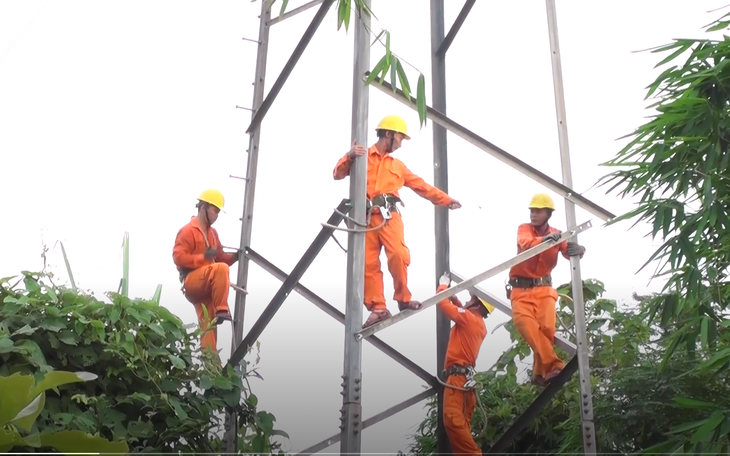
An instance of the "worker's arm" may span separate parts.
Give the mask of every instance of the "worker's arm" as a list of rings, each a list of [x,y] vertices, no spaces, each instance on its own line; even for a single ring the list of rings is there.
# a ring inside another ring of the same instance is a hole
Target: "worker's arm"
[[[421,197],[430,201],[435,205],[441,205],[445,206],[450,204],[452,200],[450,196],[441,190],[428,184],[420,177],[411,172],[404,164],[402,167],[404,181],[404,185],[412,190]]]
[[[543,237],[534,235],[534,231],[529,224],[524,224],[519,226],[518,230],[517,241],[519,251],[524,251],[536,246],[543,242]]]
[[[350,167],[352,160],[350,157],[350,153],[348,152],[338,161],[335,167],[333,172],[333,176],[334,180],[339,180],[343,179],[349,175],[350,171]]]
[[[580,250],[579,258],[582,259],[585,252],[585,247],[581,246],[574,242],[564,241],[559,246],[559,250],[565,259],[570,260],[571,254],[570,256],[571,250]]]
[[[217,245],[219,253],[215,256],[215,261],[227,264],[228,266],[232,266],[238,259],[238,253],[227,253],[223,251],[222,246],[217,231],[213,231],[215,238],[215,245]]]
[[[466,324],[466,320],[465,315],[466,309],[463,309],[463,307],[459,306],[458,307],[447,298],[439,302],[439,307],[444,314],[453,322],[458,325],[462,325]],[[437,293],[447,289],[449,285],[440,285],[438,288]],[[456,301],[460,302],[457,297]]]
[[[203,253],[198,254],[194,254],[194,243],[193,234],[189,227],[184,227],[177,234],[173,251],[173,260],[176,266],[180,268],[196,269],[205,265],[205,257]]]

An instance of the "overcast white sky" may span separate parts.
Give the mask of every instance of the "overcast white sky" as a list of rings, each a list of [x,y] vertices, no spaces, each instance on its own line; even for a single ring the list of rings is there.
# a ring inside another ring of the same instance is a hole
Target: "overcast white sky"
[[[244,185],[228,175],[245,176],[250,112],[234,108],[251,104],[256,44],[241,39],[258,37],[259,2],[222,0],[215,2],[1,0],[0,5],[0,147],[3,173],[0,189],[8,204],[0,233],[0,277],[41,268],[42,237],[51,248],[58,239],[64,241],[78,285],[97,294],[117,289],[121,273],[121,244],[124,231],[131,233],[131,295],[150,298],[158,284],[163,284],[162,303],[188,323],[196,322],[194,310],[182,295],[171,253],[176,231],[190,219],[198,192],[212,186],[225,192],[227,213],[215,225],[225,246],[239,243]],[[603,3],[561,0],[557,6],[575,190],[620,215],[633,206],[591,186],[608,170],[597,165],[611,158],[625,142],[616,140],[644,121],[645,88],[657,76],[658,55],[634,52],[681,38],[705,36],[700,27],[719,17],[722,1],[643,0]],[[289,273],[340,200],[348,195],[349,181],[332,181],[331,170],[350,144],[352,33],[336,32],[336,11],[332,9],[263,122],[252,248]],[[447,55],[448,116],[559,180],[560,163],[544,2],[479,2],[474,8]],[[292,294],[261,338],[263,381],[252,382],[261,407],[275,414],[280,427],[292,436],[286,450],[299,451],[338,432],[344,328],[298,295]],[[450,133],[450,192],[465,208],[450,213],[452,269],[470,277],[514,256],[516,226],[526,221],[529,197],[546,189]],[[610,298],[622,299],[661,288],[660,282],[647,286],[652,268],[634,274],[659,244],[645,237],[646,225],[627,232],[628,223],[605,229],[595,217],[594,227],[579,237],[588,250],[582,265],[584,277],[603,280]],[[375,1],[373,30],[390,29],[392,50],[426,74],[430,104],[429,4],[423,0]],[[363,350],[363,412],[368,417],[420,392],[424,383],[365,342]],[[433,205],[404,188],[406,241],[412,252],[410,282],[416,300],[434,295]],[[397,154],[415,173],[433,183],[431,127],[419,130],[417,114],[373,88],[370,100],[369,133],[383,115],[395,113],[407,118],[412,138]],[[428,310],[378,335],[428,370],[435,373],[435,310]],[[301,282],[344,312],[346,255],[330,241]],[[421,403],[363,432],[363,452],[402,451],[424,415]],[[317,9],[272,27],[266,86],[270,88]],[[281,284],[252,264],[246,333]],[[488,369],[510,343],[502,328],[485,340],[477,368]],[[483,287],[502,297],[506,272],[484,282]],[[230,355],[230,325],[219,330],[224,360]],[[557,284],[569,281],[568,261],[561,260],[554,274]],[[50,256],[56,273],[66,278],[59,247]],[[558,196],[554,226],[565,229],[563,202]],[[447,1],[447,30],[463,3]],[[507,318],[499,313],[486,321],[489,331]],[[382,56],[382,46],[372,47],[372,64]],[[386,296],[392,297],[392,284],[386,271]],[[579,208],[579,224],[593,217]],[[407,67],[414,88],[418,73]],[[306,2],[291,1],[290,9]],[[326,451],[339,452],[339,443]]]

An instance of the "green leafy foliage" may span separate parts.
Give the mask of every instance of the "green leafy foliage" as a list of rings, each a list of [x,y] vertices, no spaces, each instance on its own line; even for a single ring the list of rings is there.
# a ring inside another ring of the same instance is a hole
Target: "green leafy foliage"
[[[49,448],[61,452],[80,452],[123,453],[129,452],[126,442],[111,442],[101,437],[78,431],[39,432],[34,423],[45,405],[46,391],[67,384],[95,380],[98,376],[85,372],[75,372],[54,371],[41,375],[41,380],[37,385],[33,376],[16,373],[8,377],[0,377],[0,452],[6,452],[15,448],[29,447],[37,449]]]
[[[652,53],[668,53],[656,66],[669,66],[648,87],[647,98],[653,98],[649,109],[656,110],[649,120],[629,135],[631,141],[606,166],[619,168],[603,178],[603,185],[612,184],[608,192],[616,191],[622,197],[640,197],[639,206],[610,223],[631,219],[649,222],[651,238],[660,237],[662,244],[643,266],[656,263],[655,277],[667,278],[665,289],[649,298],[646,318],[659,324],[667,346],[659,370],[673,371],[678,363],[684,367],[683,378],[712,375],[725,379],[730,362],[729,312],[730,288],[727,269],[730,264],[730,169],[730,102],[730,37],[724,35],[721,40],[699,39],[675,39],[672,43],[652,49]],[[705,452],[714,453],[727,444],[727,435],[730,430],[730,411],[726,405],[694,391],[681,399],[685,412],[696,415],[676,427],[670,439],[653,449],[657,451]],[[726,14],[705,27],[708,32],[728,29],[730,14]]]
[[[601,453],[628,454],[644,451],[693,451],[684,441],[708,442],[730,426],[724,417],[730,415],[730,383],[727,375],[718,376],[711,372],[692,370],[693,361],[687,356],[678,359],[661,372],[658,368],[669,346],[660,324],[647,322],[653,296],[635,296],[636,303],[623,305],[603,298],[603,283],[593,279],[584,281],[584,294],[586,298],[586,320],[592,329],[589,333],[594,413],[598,449]],[[477,443],[485,450],[489,449],[527,408],[543,389],[529,384],[530,365],[523,360],[532,353],[510,322],[506,325],[514,345],[487,371],[478,373],[476,378],[485,386],[480,392],[480,399],[487,413],[487,433]],[[556,454],[583,453],[579,399],[578,375],[574,375],[553,400],[515,440],[507,450],[508,454],[535,453]],[[436,402],[432,399],[427,406],[427,416],[416,432],[409,454],[434,454],[436,450]],[[568,327],[558,327],[558,332],[567,338],[574,332],[572,306],[569,299],[561,299],[558,304],[558,316]],[[724,453],[730,449],[726,431],[724,442],[702,447],[704,451]],[[484,418],[478,408],[471,423],[475,435],[483,428]],[[560,293],[570,296],[570,285],[558,287]],[[528,374],[525,380],[518,380],[520,365]],[[558,356],[567,361],[569,356],[557,348]]]
[[[199,330],[187,332],[181,320],[154,301],[128,298],[117,293],[107,293],[111,303],[105,303],[84,292],[53,285],[52,274],[23,272],[22,276],[0,279],[0,380],[19,374],[30,376],[41,384],[62,371],[87,371],[96,377],[83,385],[51,385],[53,393],[46,396],[34,426],[40,434],[74,430],[77,436],[89,434],[114,442],[127,442],[130,452],[222,452],[222,413],[227,410],[238,415],[239,450],[269,454],[280,447],[272,438],[283,433],[274,429],[275,416],[257,410],[257,400],[248,387],[248,375],[255,374],[255,367],[242,362],[242,376],[237,375],[232,368],[221,369],[218,357],[201,352],[198,346]],[[59,437],[49,437],[54,446],[61,449]]]

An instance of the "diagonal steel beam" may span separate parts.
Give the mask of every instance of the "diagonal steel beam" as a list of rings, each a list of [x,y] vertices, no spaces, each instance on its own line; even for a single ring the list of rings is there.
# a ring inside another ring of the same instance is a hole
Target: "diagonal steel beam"
[[[371,343],[380,350],[433,387],[440,387],[437,379],[405,356],[381,340],[374,336],[367,339]],[[313,292],[298,282],[293,289],[313,304],[338,321],[344,324],[345,320],[345,315]],[[285,273],[252,249],[247,247],[245,254],[248,258],[273,276],[282,281],[286,281],[289,277]]]
[[[507,315],[512,316],[512,311],[511,306],[494,295],[476,286],[467,289],[479,297],[483,299]],[[555,344],[567,353],[572,356],[576,354],[576,345],[558,335],[555,335]],[[465,280],[463,276],[452,270],[450,272],[451,279],[458,284]]]
[[[552,178],[493,144],[449,118],[439,111],[427,106],[427,118],[445,128],[470,143],[558,194],[596,216],[605,221],[613,219],[615,215],[597,204],[579,194],[572,189]],[[370,84],[381,91],[417,111],[416,99],[408,100],[400,89],[393,88],[387,81]],[[364,78],[370,73],[366,72]]]
[[[278,95],[287,79],[291,74],[298,61],[311,40],[314,34],[322,22],[334,0],[324,0],[320,8],[305,31],[299,42],[261,105],[256,111],[245,133],[249,133],[260,124]]]
[[[355,336],[358,340],[371,335],[428,308],[433,306],[444,300],[485,280],[515,265],[523,262],[575,236],[580,232],[584,231],[592,226],[590,221],[570,229],[562,233],[560,239],[556,242],[548,241],[540,244],[519,254],[511,259],[443,291],[423,301],[420,309],[416,310],[407,309],[389,318],[357,332]]]
[[[465,21],[476,1],[477,0],[466,0],[465,4],[457,17],[448,33],[439,46],[436,52],[436,56],[444,56]]]
[[[505,432],[489,450],[482,449],[485,454],[504,454],[514,440],[519,434],[523,430],[533,421],[550,402],[578,369],[578,360],[575,355],[568,363],[558,376],[554,378],[551,382]]]
[[[363,421],[362,428],[364,429],[376,424],[393,415],[432,396],[438,392],[435,388],[431,388],[376,415]],[[309,456],[322,450],[340,441],[341,435],[339,433],[327,439],[304,450],[295,456]]]
[[[286,12],[284,14],[271,19],[266,22],[266,26],[270,26],[303,12],[309,9],[322,3],[324,0],[313,0],[303,5]]]
[[[310,246],[293,269],[288,278],[284,282],[249,332],[230,357],[227,365],[237,366],[246,354],[248,350],[258,338],[279,309],[290,293],[329,239],[332,232],[332,228],[323,227]],[[327,221],[328,225],[337,226],[343,219],[343,214],[347,214],[351,207],[348,199],[343,200]]]

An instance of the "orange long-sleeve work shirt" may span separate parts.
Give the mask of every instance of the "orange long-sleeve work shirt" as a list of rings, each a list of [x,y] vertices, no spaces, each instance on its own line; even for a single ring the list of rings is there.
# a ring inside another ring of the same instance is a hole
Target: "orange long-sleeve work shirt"
[[[217,231],[212,227],[208,227],[207,234],[207,243],[197,217],[193,216],[190,222],[180,229],[177,234],[173,250],[173,260],[178,269],[196,269],[205,266],[214,262],[221,262],[230,266],[238,260],[238,255],[233,253],[223,253]],[[205,251],[208,246],[219,251],[218,255],[213,260],[207,260],[204,255]]]
[[[437,205],[448,205],[452,199],[443,191],[426,183],[422,178],[412,173],[402,161],[396,158],[392,157],[390,153],[382,154],[374,144],[368,149],[367,184],[367,198],[371,199],[377,195],[390,194],[400,197],[399,190],[404,186],[412,189],[415,193]],[[350,174],[351,161],[346,153],[337,163],[332,174],[335,180],[342,180]]]
[[[439,308],[449,319],[455,323],[451,330],[443,369],[456,365],[475,367],[477,358],[483,341],[487,334],[486,326],[482,317],[471,311],[464,309],[458,298],[455,296],[439,301]],[[438,292],[445,290],[448,285],[439,285]]]
[[[540,278],[550,274],[557,264],[558,258],[558,253],[562,254],[565,259],[571,259],[567,252],[567,242],[564,241],[537,255],[511,268],[509,274],[510,279],[520,277],[534,279]],[[548,231],[543,235],[539,235],[533,225],[529,223],[525,223],[518,226],[517,245],[517,254],[536,246],[543,242],[545,236],[551,233],[558,232],[560,230],[548,226]]]

